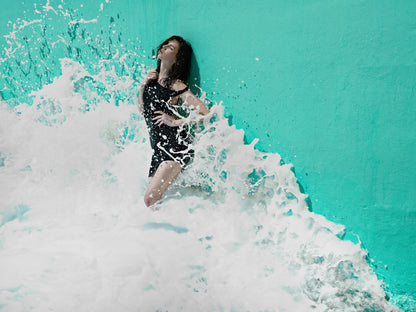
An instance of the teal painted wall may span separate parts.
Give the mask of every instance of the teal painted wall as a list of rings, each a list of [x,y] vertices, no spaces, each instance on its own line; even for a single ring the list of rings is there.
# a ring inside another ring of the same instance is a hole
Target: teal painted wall
[[[294,164],[297,176],[306,193],[310,195],[311,206],[314,211],[347,226],[349,238],[354,239],[354,234],[358,235],[374,260],[376,272],[389,284],[394,293],[416,296],[416,234],[415,219],[416,151],[416,1],[354,0],[265,1],[147,0],[131,0],[108,2],[75,0],[70,3],[87,20],[99,17],[98,23],[89,25],[91,30],[110,32],[109,23],[121,31],[120,36],[123,43],[129,40],[148,56],[142,60],[151,66],[151,50],[167,37],[174,34],[182,35],[192,43],[200,71],[202,88],[208,92],[207,96],[213,100],[223,102],[232,123],[245,130],[248,142],[260,137],[257,148],[265,151],[278,152],[286,162]],[[7,33],[7,20],[14,21],[22,12],[33,10],[33,0],[11,6],[4,0],[0,0],[8,10],[0,13],[3,22],[0,28],[2,34]],[[61,1],[50,1],[56,7]],[[99,11],[102,2],[104,11]]]
[[[413,190],[416,180],[416,94],[416,1],[260,1],[182,1],[131,2],[132,11],[137,12],[138,20],[130,26],[149,37],[141,41],[152,47],[171,34],[180,34],[189,39],[194,47],[200,70],[202,87],[214,101],[223,101],[233,123],[246,131],[248,142],[257,137],[261,139],[257,146],[260,150],[279,152],[284,160],[294,164],[297,176],[309,197],[313,211],[324,215],[329,219],[346,225],[349,238],[354,239],[354,234],[358,235],[369,252],[377,272],[396,294],[416,295],[416,263],[413,259],[416,252],[416,194]]]

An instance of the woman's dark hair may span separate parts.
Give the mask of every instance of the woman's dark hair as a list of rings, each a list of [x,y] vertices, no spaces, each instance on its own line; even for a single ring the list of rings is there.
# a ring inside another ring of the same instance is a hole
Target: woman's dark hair
[[[167,78],[162,82],[169,88],[173,85],[176,80],[179,79],[185,83],[186,83],[189,77],[191,68],[191,62],[193,50],[189,42],[188,42],[179,36],[172,36],[160,44],[157,49],[156,56],[165,44],[172,40],[176,40],[179,44],[179,49],[176,56],[176,62],[172,66]],[[157,72],[160,73],[161,60],[159,58],[157,61]]]

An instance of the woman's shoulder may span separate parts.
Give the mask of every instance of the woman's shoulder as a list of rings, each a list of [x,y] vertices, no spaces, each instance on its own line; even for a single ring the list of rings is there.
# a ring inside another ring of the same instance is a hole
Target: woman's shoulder
[[[172,86],[172,89],[175,91],[181,91],[187,88],[188,87],[184,82],[179,79],[177,79]]]

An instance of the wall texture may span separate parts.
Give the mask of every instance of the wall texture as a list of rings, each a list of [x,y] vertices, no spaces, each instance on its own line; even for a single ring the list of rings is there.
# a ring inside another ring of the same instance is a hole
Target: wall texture
[[[312,210],[347,226],[347,238],[356,240],[356,234],[368,250],[376,272],[389,286],[393,293],[416,296],[416,206],[416,193],[413,189],[416,185],[416,2],[412,0],[307,0],[282,1],[214,0],[129,0],[97,3],[74,0],[71,5],[79,7],[82,2],[86,20],[96,18],[101,3],[105,4],[101,15],[118,16],[114,21],[124,26],[123,39],[138,40],[137,45],[144,49],[149,57],[145,61],[151,65],[151,50],[167,37],[174,34],[182,35],[193,44],[201,77],[201,85],[211,100],[223,102],[232,123],[245,130],[248,142],[260,137],[257,148],[270,152],[278,152],[286,162],[293,163],[300,183],[309,196]],[[0,29],[5,34],[7,21],[16,19],[22,10],[33,10],[33,3],[0,12],[3,22]]]
[[[313,211],[324,215],[329,219],[347,226],[347,237],[356,241],[356,234],[368,250],[376,271],[396,294],[416,295],[416,225],[416,193],[413,189],[416,184],[416,44],[416,1],[332,1],[225,1],[171,1],[131,2],[132,12],[137,12],[137,21],[129,27],[141,35],[142,43],[154,47],[164,38],[173,34],[181,34],[193,43],[201,75],[201,83],[211,99],[223,102],[233,123],[246,131],[247,141],[260,137],[257,147],[262,150],[280,153],[285,161],[293,163],[300,182],[309,196]]]

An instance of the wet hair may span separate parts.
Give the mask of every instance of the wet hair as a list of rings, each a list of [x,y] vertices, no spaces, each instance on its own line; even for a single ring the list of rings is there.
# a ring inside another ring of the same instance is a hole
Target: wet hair
[[[191,68],[191,62],[193,50],[189,42],[179,36],[172,36],[167,39],[158,46],[156,56],[165,44],[172,40],[176,40],[179,44],[179,49],[176,56],[176,62],[172,66],[167,78],[164,79],[163,82],[169,89],[173,84],[178,79],[186,83],[189,77]],[[160,73],[161,60],[159,58],[157,61],[157,72]]]

